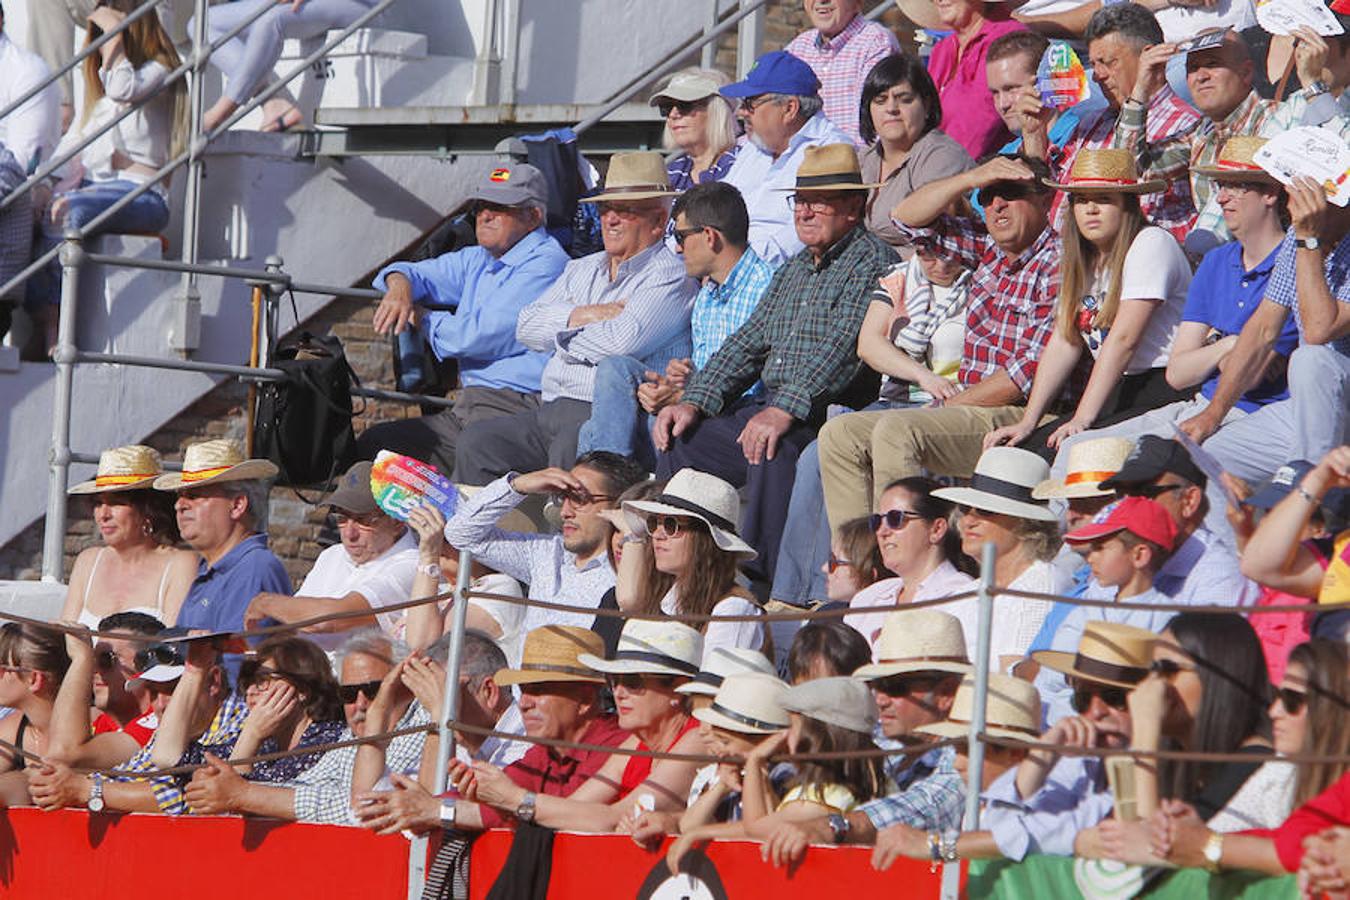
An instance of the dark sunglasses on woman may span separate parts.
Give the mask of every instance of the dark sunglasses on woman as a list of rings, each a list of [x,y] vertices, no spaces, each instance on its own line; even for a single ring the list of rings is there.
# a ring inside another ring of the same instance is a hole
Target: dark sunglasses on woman
[[[900,509],[895,509],[880,513],[872,514],[869,518],[870,530],[878,531],[883,522],[892,530],[899,530],[907,521],[922,519],[921,515],[912,511]]]

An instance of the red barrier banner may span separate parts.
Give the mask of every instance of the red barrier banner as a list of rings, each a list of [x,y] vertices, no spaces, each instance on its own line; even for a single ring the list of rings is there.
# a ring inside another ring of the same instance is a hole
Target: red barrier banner
[[[363,829],[227,817],[98,814],[69,810],[46,813],[35,809],[0,810],[0,897],[17,900],[153,900],[182,897],[194,900],[262,900],[266,898],[405,898],[407,893],[408,842],[400,836],[379,837]]]
[[[901,858],[885,873],[875,872],[870,863],[871,847],[810,847],[802,864],[791,870],[774,868],[761,859],[759,843],[744,841],[719,841],[689,854],[680,874],[672,877],[666,868],[664,852],[646,852],[626,836],[559,833],[554,838],[548,900],[741,900],[745,898],[772,898],[778,900],[847,900],[852,898],[905,898],[909,900],[936,900],[940,892],[941,870],[931,874],[929,863]],[[470,900],[483,900],[503,868],[514,835],[511,831],[495,831],[482,835],[473,845],[470,867]]]

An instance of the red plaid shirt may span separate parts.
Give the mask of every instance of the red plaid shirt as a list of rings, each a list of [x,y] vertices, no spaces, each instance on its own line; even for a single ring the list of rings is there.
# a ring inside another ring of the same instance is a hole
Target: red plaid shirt
[[[785,47],[786,51],[809,65],[821,83],[820,95],[826,117],[851,137],[855,144],[862,146],[859,130],[860,101],[865,78],[875,64],[889,55],[900,51],[893,32],[857,14],[833,39],[825,39],[817,29],[810,29],[800,34]]]
[[[897,227],[918,247],[927,247],[939,255],[957,259],[966,268],[975,270],[971,276],[963,353],[958,376],[961,385],[974,385],[1003,368],[1026,397],[1032,384],[1039,358],[1052,333],[1060,279],[1059,267],[1060,247],[1058,232],[1047,226],[1029,248],[1013,259],[1003,253],[985,231],[983,221],[943,216],[926,228]]]
[[[1169,86],[1164,85],[1151,99],[1147,109],[1145,141],[1158,154],[1174,143],[1189,153],[1190,136],[1202,120],[1200,114],[1176,95]],[[1151,223],[1168,230],[1180,243],[1195,225],[1197,214],[1192,198],[1190,182],[1185,171],[1180,171],[1163,192],[1140,196],[1142,210]],[[1108,108],[1089,115],[1081,121],[1064,148],[1051,148],[1050,163],[1060,179],[1067,177],[1078,152],[1085,148],[1131,147],[1123,135],[1116,136],[1119,112]],[[1056,194],[1049,220],[1060,229],[1064,212],[1064,193]]]

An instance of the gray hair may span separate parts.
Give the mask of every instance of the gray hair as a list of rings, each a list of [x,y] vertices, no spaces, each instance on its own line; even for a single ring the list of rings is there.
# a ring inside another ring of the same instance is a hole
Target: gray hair
[[[385,662],[391,666],[395,665],[409,655],[409,648],[403,641],[392,638],[376,627],[367,627],[354,631],[341,645],[335,653],[335,673],[339,675],[347,657],[357,654],[368,656]]]
[[[1164,33],[1154,14],[1146,8],[1136,3],[1127,2],[1102,7],[1092,15],[1084,34],[1084,42],[1089,43],[1100,38],[1115,34],[1141,51],[1146,46],[1163,43]]]
[[[799,107],[798,118],[800,122],[804,123],[812,118],[823,109],[823,102],[819,95],[807,95],[779,94],[775,93],[768,95],[774,103],[784,103],[792,99],[797,99]]]
[[[264,480],[251,479],[238,481],[229,481],[221,483],[221,490],[230,498],[244,496],[247,500],[247,511],[243,521],[250,531],[257,533],[265,532],[268,524],[270,483]]]
[[[489,635],[476,629],[465,629],[461,660],[461,674],[469,676],[469,689],[476,689],[486,678],[494,676],[499,670],[507,667],[507,660],[503,651]],[[448,665],[449,646],[453,635],[447,633],[422,651],[424,656],[444,666]]]

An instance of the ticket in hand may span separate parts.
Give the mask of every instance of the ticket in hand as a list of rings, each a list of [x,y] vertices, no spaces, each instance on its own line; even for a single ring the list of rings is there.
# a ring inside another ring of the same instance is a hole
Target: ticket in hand
[[[433,466],[411,457],[381,450],[377,455],[371,470],[371,490],[378,506],[388,515],[400,521],[405,521],[413,510],[428,503],[434,506],[448,519],[454,514],[459,498],[457,487]]]
[[[1322,127],[1304,126],[1285,131],[1270,140],[1254,154],[1253,161],[1283,184],[1290,185],[1295,178],[1306,177],[1321,183],[1331,203],[1344,208],[1350,201],[1350,146],[1334,131]]]
[[[1050,44],[1038,66],[1036,85],[1043,104],[1054,109],[1063,110],[1087,99],[1091,93],[1087,74],[1079,58],[1071,46],[1065,42],[1055,41]]]
[[[1176,54],[1182,54],[1200,51],[1217,47],[1223,44],[1229,29],[1225,28],[1209,32],[1176,43]]]
[[[1319,35],[1332,36],[1346,33],[1335,15],[1321,0],[1259,0],[1256,9],[1257,20],[1261,28],[1271,34],[1282,35],[1292,34],[1299,27],[1308,27]]]

